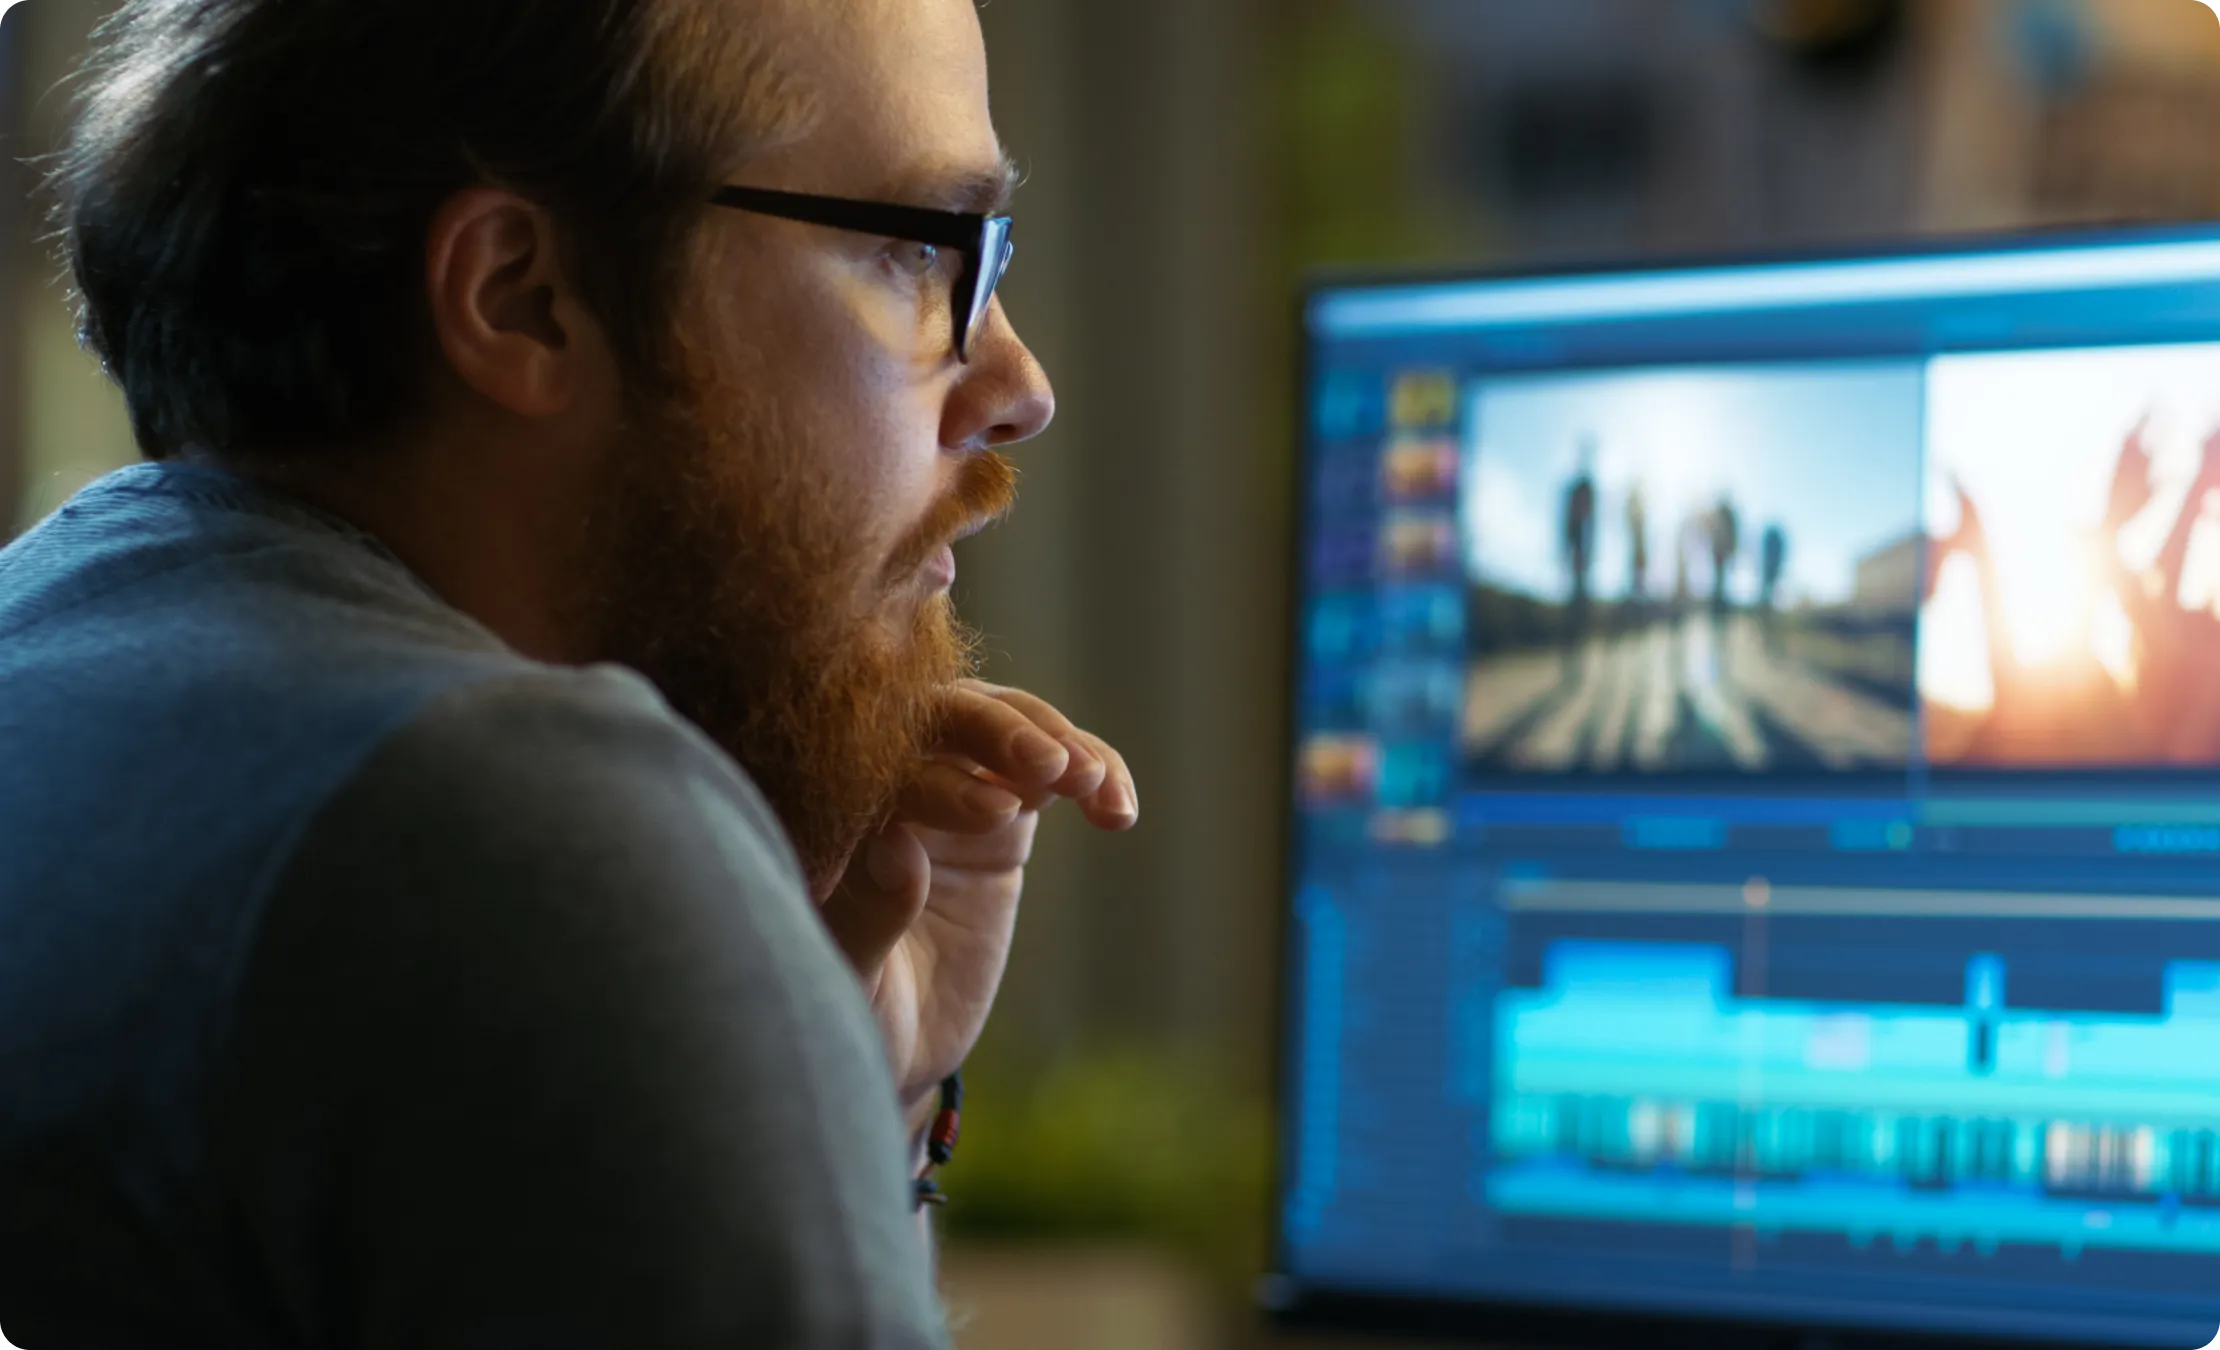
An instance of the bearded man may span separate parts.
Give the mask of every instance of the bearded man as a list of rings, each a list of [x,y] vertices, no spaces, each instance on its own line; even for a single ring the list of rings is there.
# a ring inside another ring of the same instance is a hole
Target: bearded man
[[[970,0],[130,0],[98,35],[52,184],[86,344],[122,389],[144,462],[92,484],[0,557],[0,1328],[26,1347],[944,1346],[913,1190],[939,1088],[979,1036],[1001,978],[1038,811],[1064,797],[1100,828],[1131,826],[1139,808],[1120,756],[1034,696],[972,680],[972,643],[950,612],[954,541],[1009,507],[1015,475],[1000,451],[1049,423],[1052,392],[993,295],[1008,260],[1010,169],[990,120],[983,41]]]

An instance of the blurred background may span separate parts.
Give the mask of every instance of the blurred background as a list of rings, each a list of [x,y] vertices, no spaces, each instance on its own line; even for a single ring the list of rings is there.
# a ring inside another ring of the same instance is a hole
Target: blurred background
[[[1030,174],[1018,206],[1023,247],[1004,292],[1016,322],[1057,379],[1062,415],[1024,455],[1024,505],[1007,525],[964,546],[962,605],[991,638],[994,676],[1035,689],[1122,747],[1138,773],[1145,811],[1137,834],[1106,840],[1059,816],[1043,830],[1007,993],[970,1071],[965,1148],[948,1175],[946,1282],[966,1349],[1271,1345],[1250,1307],[1268,1257],[1288,537],[1298,283],[1312,268],[1349,265],[1511,266],[1892,241],[1939,232],[2220,217],[2220,23],[2194,0],[994,0],[983,7],[1001,132]],[[0,25],[0,539],[38,519],[88,480],[134,457],[118,399],[77,349],[23,159],[48,147],[63,106],[50,92],[107,6],[102,0],[28,0]]]

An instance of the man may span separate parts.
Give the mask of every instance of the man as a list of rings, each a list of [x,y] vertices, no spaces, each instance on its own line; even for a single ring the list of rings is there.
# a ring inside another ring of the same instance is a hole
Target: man
[[[1649,561],[1646,499],[1641,486],[1638,482],[1629,489],[1626,504],[1627,527],[1630,539],[1628,601],[1638,608],[1647,600],[1647,578]]]
[[[1570,579],[1570,605],[1576,613],[1585,611],[1589,595],[1589,574],[1593,562],[1597,492],[1594,475],[1595,445],[1591,438],[1581,445],[1578,472],[1565,492],[1562,516],[1561,547]]]
[[[1594,476],[1595,446],[1593,438],[1585,438],[1580,447],[1577,474],[1565,491],[1561,516],[1560,547],[1571,583],[1563,630],[1563,682],[1569,686],[1579,684],[1587,667],[1586,646],[1591,635],[1590,573],[1593,562],[1598,494]]]
[[[1760,539],[1760,585],[1758,605],[1764,645],[1769,652],[1777,650],[1779,643],[1779,619],[1777,611],[1780,584],[1785,574],[1788,546],[1786,531],[1778,522],[1767,526]]]
[[[1713,583],[1712,608],[1715,616],[1724,616],[1731,606],[1730,589],[1733,565],[1739,555],[1741,544],[1739,516],[1729,497],[1722,494],[1707,523]]]
[[[1012,470],[997,452],[1049,422],[1050,387],[995,301],[1010,175],[989,118],[983,43],[969,0],[405,0],[311,6],[268,0],[132,0],[100,36],[72,139],[53,170],[86,342],[122,387],[146,462],[89,487],[0,558],[0,1326],[26,1347],[931,1346],[945,1343],[911,1195],[938,1089],[979,1035],[1001,977],[1038,810],[1060,797],[1112,830],[1137,819],[1132,780],[1115,751],[1034,697],[978,682],[948,606],[953,541],[1008,506]]]

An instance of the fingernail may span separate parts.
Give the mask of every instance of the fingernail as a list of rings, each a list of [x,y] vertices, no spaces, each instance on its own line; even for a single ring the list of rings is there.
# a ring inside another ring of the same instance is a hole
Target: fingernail
[[[1138,812],[1137,798],[1131,786],[1121,782],[1116,785],[1114,795],[1117,814],[1137,818]]]
[[[1068,752],[1058,743],[1044,734],[1030,731],[1020,734],[1014,748],[1020,762],[1030,768],[1045,770],[1068,762]]]
[[[1014,813],[1021,805],[1020,798],[989,783],[975,782],[963,789],[962,798],[967,808],[976,814],[988,816],[1001,816]]]

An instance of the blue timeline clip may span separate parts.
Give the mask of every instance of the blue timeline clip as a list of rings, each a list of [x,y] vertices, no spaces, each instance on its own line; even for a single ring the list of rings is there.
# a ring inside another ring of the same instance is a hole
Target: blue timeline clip
[[[2220,854],[2220,827],[2204,826],[2144,826],[2119,826],[2114,833],[2114,849],[2121,854],[2178,856]]]
[[[1689,817],[1658,816],[1632,818],[1624,824],[1622,832],[1626,846],[1632,849],[1664,851],[1716,851],[1725,848],[1727,837],[1727,823],[1718,817]]]

